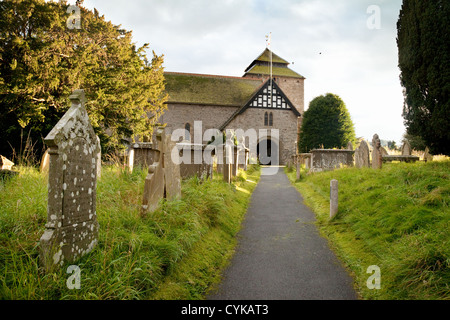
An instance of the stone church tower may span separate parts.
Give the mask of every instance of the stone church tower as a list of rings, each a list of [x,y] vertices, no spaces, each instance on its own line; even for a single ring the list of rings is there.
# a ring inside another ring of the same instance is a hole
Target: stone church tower
[[[218,129],[223,132],[240,129],[246,132],[253,130],[267,134],[259,134],[257,140],[247,139],[246,144],[251,150],[255,150],[251,156],[260,157],[260,144],[269,146],[269,155],[275,147],[279,152],[279,164],[286,164],[292,155],[296,154],[298,134],[302,115],[304,111],[304,82],[305,78],[288,67],[289,63],[266,48],[245,70],[242,77],[166,72],[166,90],[169,95],[168,108],[158,122],[166,124],[172,131],[176,129],[185,129],[186,133],[184,139],[196,143],[205,143],[209,141],[201,141],[206,129]],[[201,122],[201,132],[195,132],[195,125],[197,129]]]

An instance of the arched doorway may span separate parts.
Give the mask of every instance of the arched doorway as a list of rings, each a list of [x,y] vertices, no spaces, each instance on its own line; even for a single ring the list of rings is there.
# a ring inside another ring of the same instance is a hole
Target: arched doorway
[[[278,144],[274,140],[270,138],[268,138],[261,140],[257,145],[257,154],[258,160],[261,165],[278,165],[279,163],[279,155]]]

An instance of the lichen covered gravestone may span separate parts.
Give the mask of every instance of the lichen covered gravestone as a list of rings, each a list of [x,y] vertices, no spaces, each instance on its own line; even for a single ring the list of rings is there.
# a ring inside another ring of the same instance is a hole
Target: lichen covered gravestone
[[[356,147],[355,154],[355,167],[359,168],[366,167],[370,167],[370,154],[369,147],[366,141],[362,140],[359,145],[357,149]]]
[[[48,152],[50,156],[48,188],[48,213],[46,229],[40,240],[40,254],[41,261],[47,271],[58,265],[62,265],[65,261],[72,262],[76,260],[92,250],[97,243],[99,226],[96,215],[97,161],[100,148],[97,138],[91,125],[85,107],[85,98],[83,90],[77,90],[70,96],[71,107],[46,137],[45,142],[49,148]]]
[[[181,197],[181,185],[180,162],[178,150],[175,143],[171,141],[171,135],[166,135],[164,129],[165,128],[158,128],[156,135],[156,144],[154,158],[154,162],[149,166],[148,173],[145,181],[143,199],[141,210],[141,215],[145,216],[149,212],[155,211],[161,199],[165,198],[169,200],[174,200]]]
[[[373,137],[372,142],[372,168],[375,169],[381,169],[382,165],[382,156],[380,148],[381,148],[381,143],[378,135],[376,133]]]

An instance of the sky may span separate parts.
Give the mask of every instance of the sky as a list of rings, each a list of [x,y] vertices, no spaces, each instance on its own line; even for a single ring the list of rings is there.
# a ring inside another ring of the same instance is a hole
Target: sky
[[[399,146],[405,130],[402,117],[403,91],[399,81],[398,54],[396,42],[396,27],[402,0],[178,0],[85,0],[82,5],[90,9],[96,8],[105,19],[133,33],[133,41],[139,46],[149,42],[148,56],[152,56],[152,50],[158,55],[164,55],[164,66],[166,71],[237,76],[242,76],[246,67],[266,49],[266,35],[271,34],[271,51],[292,63],[288,67],[305,77],[305,111],[314,97],[330,93],[338,94],[345,103],[354,123],[356,135],[370,141],[376,132],[382,140],[395,140]],[[75,0],[67,2],[75,4]]]

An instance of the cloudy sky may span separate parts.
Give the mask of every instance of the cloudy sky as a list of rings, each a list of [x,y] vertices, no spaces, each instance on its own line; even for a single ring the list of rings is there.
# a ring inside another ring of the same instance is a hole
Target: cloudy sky
[[[166,71],[242,76],[245,69],[266,47],[266,34],[272,33],[271,50],[291,63],[290,68],[306,77],[305,86],[305,109],[314,97],[330,92],[339,95],[345,102],[355,125],[356,135],[371,141],[373,134],[378,133],[381,139],[394,140],[399,144],[405,131],[402,116],[403,95],[399,80],[396,40],[396,25],[402,0],[180,0],[85,0],[83,5],[91,9],[95,8],[109,20],[133,32],[133,39],[139,45],[146,43],[159,55],[164,55]]]

